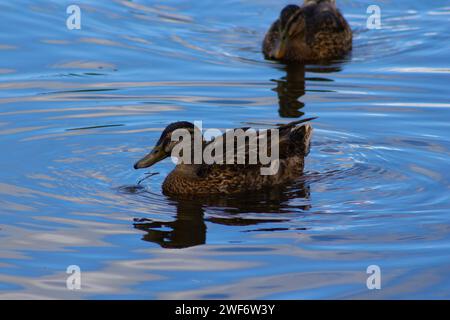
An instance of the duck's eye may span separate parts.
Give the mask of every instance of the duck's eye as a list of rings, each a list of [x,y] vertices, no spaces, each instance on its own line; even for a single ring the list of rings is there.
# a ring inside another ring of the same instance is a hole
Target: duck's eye
[[[284,8],[283,8],[280,14],[281,21],[282,20],[287,21],[288,18],[299,9],[300,9],[300,7],[296,5],[288,5]]]

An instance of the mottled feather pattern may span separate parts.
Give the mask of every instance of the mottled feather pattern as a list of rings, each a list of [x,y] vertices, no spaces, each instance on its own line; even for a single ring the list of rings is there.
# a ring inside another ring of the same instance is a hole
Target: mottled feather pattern
[[[350,27],[341,13],[335,6],[334,1],[328,1],[305,1],[304,5],[298,9],[296,14],[298,18],[292,20],[304,19],[304,30],[301,35],[289,40],[283,60],[289,61],[310,62],[319,62],[336,58],[341,58],[352,49],[352,32]],[[270,58],[270,54],[275,47],[280,37],[279,30],[273,27],[279,25],[281,19],[286,18],[279,18],[272,26],[267,33],[263,42],[263,52],[266,58]],[[289,23],[299,23],[294,20]]]
[[[301,123],[312,119],[305,119],[286,125],[279,127],[279,168],[276,174],[272,175],[262,175],[260,170],[262,166],[261,164],[248,164],[248,143],[246,149],[246,164],[200,164],[196,165],[180,164],[166,177],[162,187],[165,194],[200,194],[223,193],[229,194],[261,189],[263,188],[282,184],[293,180],[302,174],[304,166],[304,157],[308,154],[310,141],[312,133],[312,127],[308,124]],[[258,131],[259,135],[268,133],[265,131]],[[216,140],[210,143],[217,143],[217,138]]]

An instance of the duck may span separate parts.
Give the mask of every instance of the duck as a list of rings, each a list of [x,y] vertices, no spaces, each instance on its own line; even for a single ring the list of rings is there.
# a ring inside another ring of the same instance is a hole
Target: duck
[[[352,50],[352,31],[348,23],[336,6],[336,0],[305,0],[302,6],[294,5],[287,5],[282,9],[278,18],[271,26],[264,37],[262,48],[263,53],[266,59],[290,62],[313,63],[327,62],[345,57]]]
[[[148,168],[162,160],[171,157],[176,161],[176,166],[167,176],[162,185],[163,194],[170,196],[189,196],[245,193],[281,185],[294,180],[303,173],[305,158],[309,153],[313,129],[309,122],[316,118],[309,118],[295,121],[285,124],[279,124],[269,130],[256,130],[250,127],[231,129],[213,139],[206,141],[199,128],[189,121],[180,121],[169,124],[163,131],[158,141],[150,152],[134,164],[134,169]],[[261,144],[257,144],[256,150],[251,148],[250,139],[245,138],[246,135],[251,136],[252,132],[257,142],[265,141],[271,158],[277,151],[279,155],[264,165],[260,158],[255,162],[250,162],[252,152],[263,150]],[[208,150],[214,150],[211,155],[220,155],[220,149],[225,156],[232,150],[231,156],[233,161],[211,161],[207,159],[196,160],[194,155],[196,151],[196,135],[200,136],[200,145],[202,154]],[[235,135],[228,151],[227,136],[230,132]],[[239,142],[239,134],[244,135],[244,151]],[[180,132],[189,133],[186,138],[180,139]],[[185,140],[190,142],[184,145],[188,150],[182,149]]]

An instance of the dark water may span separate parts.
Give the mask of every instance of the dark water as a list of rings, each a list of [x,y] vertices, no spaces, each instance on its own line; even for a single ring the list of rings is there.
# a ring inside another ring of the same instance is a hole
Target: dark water
[[[366,29],[366,9],[374,1],[337,1],[354,31],[354,50],[347,60],[327,66],[286,67],[263,59],[259,47],[265,31],[287,1],[203,1],[84,1],[77,1],[82,10],[82,29],[69,31],[65,26],[67,1],[2,1],[0,5],[0,209],[0,298],[192,298],[196,299],[221,298],[450,298],[450,174],[449,169],[450,1],[381,1],[382,30]],[[169,159],[150,169],[158,174],[136,185],[146,171],[134,171],[131,165],[155,143],[162,129],[170,122],[181,120],[202,120],[204,128],[231,128],[251,124],[262,127],[302,116],[316,116],[312,149],[306,163],[305,177],[292,185],[244,197],[220,197],[191,201],[178,200],[161,195],[161,182],[174,166]],[[82,269],[82,290],[66,290],[66,268],[73,263]],[[368,290],[366,268],[373,263],[382,268],[382,290]]]

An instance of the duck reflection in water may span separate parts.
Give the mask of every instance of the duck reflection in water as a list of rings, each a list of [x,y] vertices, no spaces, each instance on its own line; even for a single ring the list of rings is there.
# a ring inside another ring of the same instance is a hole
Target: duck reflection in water
[[[181,198],[168,197],[169,201],[177,207],[174,221],[161,221],[148,218],[134,218],[134,228],[147,232],[143,235],[142,240],[155,243],[164,248],[185,248],[205,244],[207,237],[207,223],[213,223],[232,226],[246,226],[287,221],[286,215],[279,219],[273,218],[273,213],[292,213],[293,205],[287,203],[291,200],[305,200],[294,209],[301,211],[309,210],[309,188],[304,181],[298,181],[289,186],[279,186],[253,194],[203,197]],[[245,217],[245,213],[260,213],[260,218]],[[215,213],[219,210],[220,214],[214,215],[208,214],[210,207]],[[271,214],[271,218],[264,218],[264,213]],[[272,230],[265,227],[264,232]]]
[[[292,63],[282,66],[286,73],[286,75],[277,80],[273,80],[277,86],[272,90],[277,92],[279,107],[279,116],[285,118],[298,118],[304,115],[303,109],[306,104],[298,99],[305,95],[305,80],[312,81],[330,82],[334,80],[322,76],[320,77],[315,77],[305,78],[305,71],[313,73],[320,73],[324,74],[338,72],[342,70],[339,64],[326,66],[306,66],[303,64],[296,63]],[[324,93],[327,90],[323,90]]]

